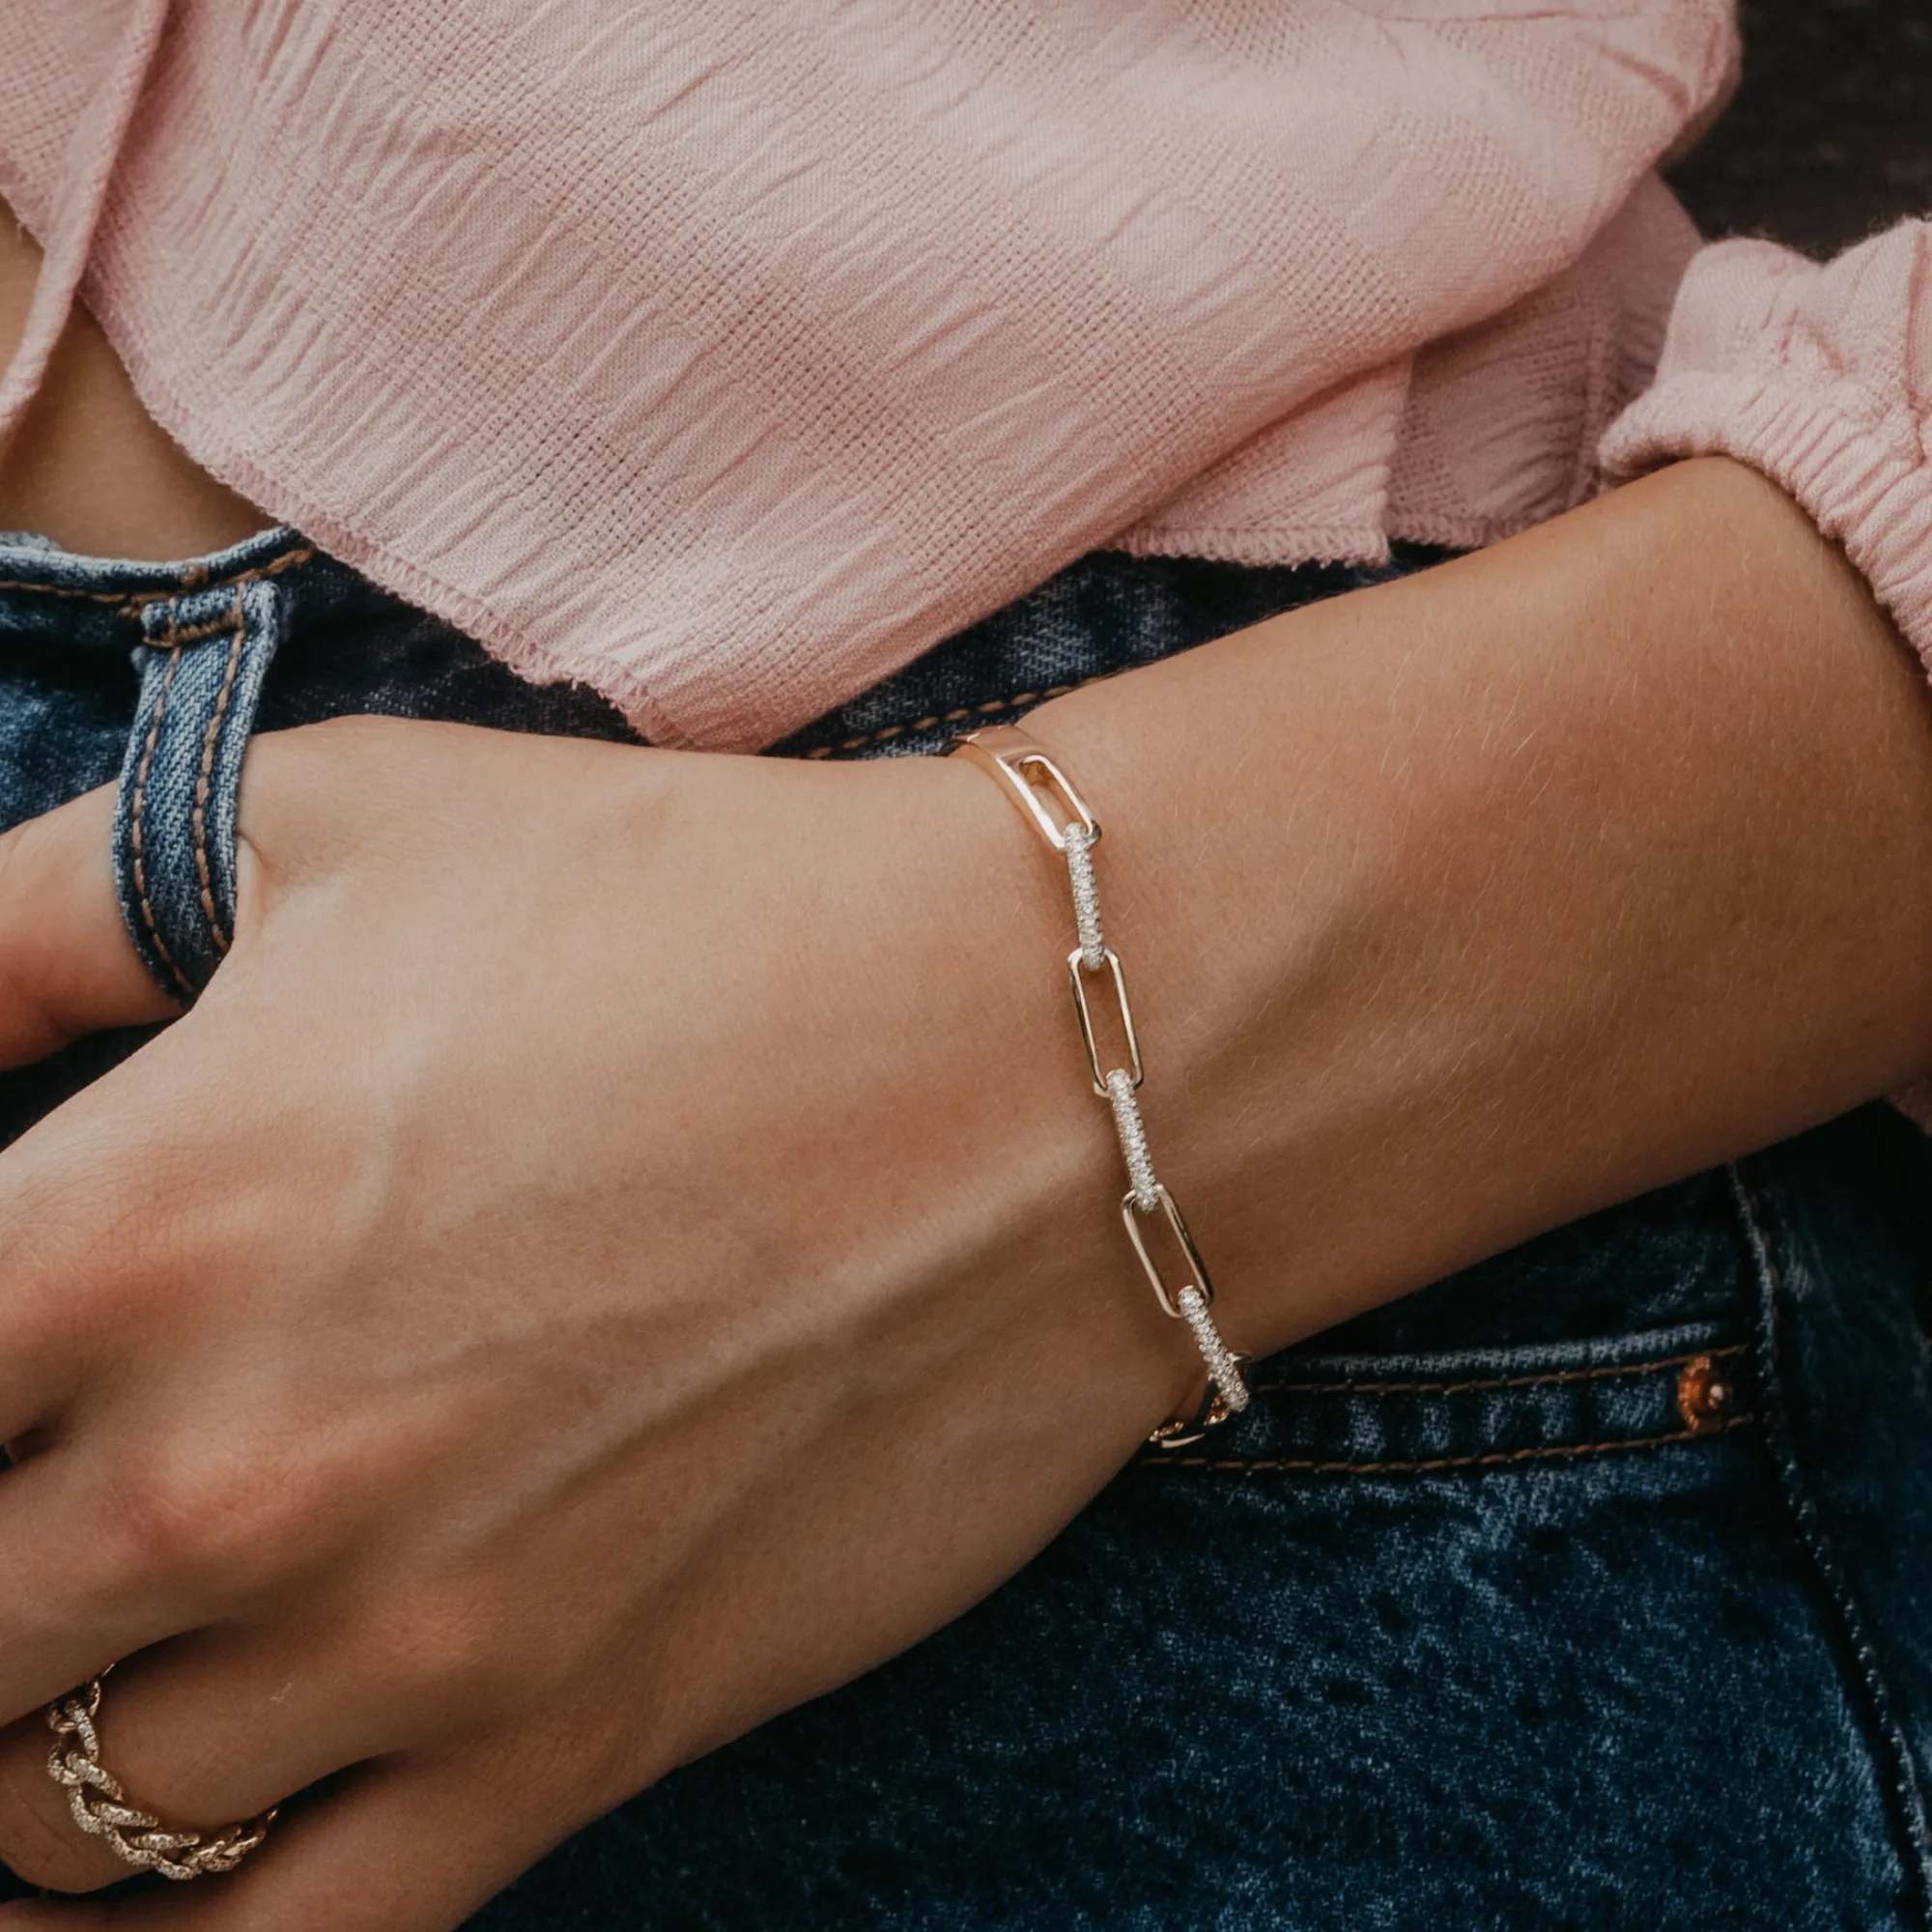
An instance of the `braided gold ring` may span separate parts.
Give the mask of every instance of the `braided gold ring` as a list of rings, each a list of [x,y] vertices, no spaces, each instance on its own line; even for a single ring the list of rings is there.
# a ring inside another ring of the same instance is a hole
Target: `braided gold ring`
[[[50,1778],[67,1791],[71,1812],[80,1831],[104,1840],[115,1855],[130,1865],[181,1882],[231,1870],[264,1842],[276,1812],[273,1808],[249,1821],[210,1833],[168,1830],[155,1815],[131,1806],[120,1782],[100,1765],[97,1721],[102,1694],[101,1677],[47,1706],[45,1719],[56,1738],[45,1766]]]

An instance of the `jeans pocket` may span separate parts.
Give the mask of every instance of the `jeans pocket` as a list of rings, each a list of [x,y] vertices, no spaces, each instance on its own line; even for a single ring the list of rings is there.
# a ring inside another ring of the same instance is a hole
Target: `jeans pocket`
[[[1196,1443],[1173,1452],[1151,1446],[1140,1459],[1146,1466],[1238,1475],[1269,1473],[1316,1478],[1425,1476],[1621,1454],[1725,1435],[1754,1422],[1754,1369],[1743,1328],[1699,1323],[1552,1348],[1371,1357],[1292,1353],[1256,1367],[1249,1411]]]
[[[624,1899],[649,1895],[662,1924],[996,1932],[1393,1927],[1691,1928],[1914,1923],[1878,1760],[1764,1448],[1747,1324],[1714,1321],[1522,1349],[1350,1356],[1295,1351],[1257,1366],[1255,1406],[1211,1445],[1145,1454],[1023,1572],[966,1616],[879,1670],[677,1773],[531,1874],[477,1921],[495,1932],[563,1921],[619,1922]]]

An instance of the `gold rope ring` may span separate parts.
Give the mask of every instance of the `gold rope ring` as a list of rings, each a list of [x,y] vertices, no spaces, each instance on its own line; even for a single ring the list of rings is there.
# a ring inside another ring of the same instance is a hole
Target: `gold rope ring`
[[[130,1865],[181,1882],[231,1870],[264,1842],[277,1812],[272,1808],[253,1820],[210,1833],[168,1830],[154,1815],[130,1805],[120,1782],[100,1765],[97,1722],[102,1692],[100,1676],[47,1707],[44,1719],[57,1738],[46,1762],[47,1776],[66,1790],[73,1821],[84,1833],[103,1839],[115,1855]]]

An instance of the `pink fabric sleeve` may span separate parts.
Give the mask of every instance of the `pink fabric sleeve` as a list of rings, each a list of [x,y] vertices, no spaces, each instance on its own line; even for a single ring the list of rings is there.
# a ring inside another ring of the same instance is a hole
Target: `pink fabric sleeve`
[[[1932,222],[1913,219],[1821,266],[1765,242],[1735,241],[1709,246],[1694,260],[1682,285],[1654,384],[1612,427],[1602,448],[1606,473],[1623,477],[1674,458],[1718,452],[1747,462],[1787,490],[1862,573],[1904,635],[1932,672]],[[1900,1097],[1908,1112],[1932,1128],[1932,1081]]]
[[[156,420],[212,472],[380,582],[459,624],[526,675],[590,681],[661,743],[747,750],[776,739],[1100,543],[1121,537],[1208,478],[1170,526],[1236,526],[1241,553],[1292,558],[1322,549],[1322,520],[1375,532],[1410,354],[1564,277],[1725,83],[1734,43],[1729,0],[677,0],[615,9],[512,0],[375,0],[313,7],[177,0],[99,215],[82,290]],[[10,0],[0,57],[0,193],[44,237],[73,198],[63,174],[99,62],[77,62],[77,4],[96,34],[154,0]],[[1375,384],[1302,437],[1289,419],[1356,381]],[[1328,487],[1286,502],[1296,450],[1312,450]],[[1215,466],[1282,425],[1231,475]]]

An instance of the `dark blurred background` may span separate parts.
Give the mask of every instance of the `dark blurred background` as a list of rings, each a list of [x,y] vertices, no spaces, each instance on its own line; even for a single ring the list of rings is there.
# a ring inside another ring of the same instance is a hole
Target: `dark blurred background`
[[[1835,251],[1902,214],[1932,214],[1932,0],[1742,0],[1745,73],[1736,99],[1697,150],[1670,173],[1673,184],[1706,235],[1761,234],[1820,256]]]

